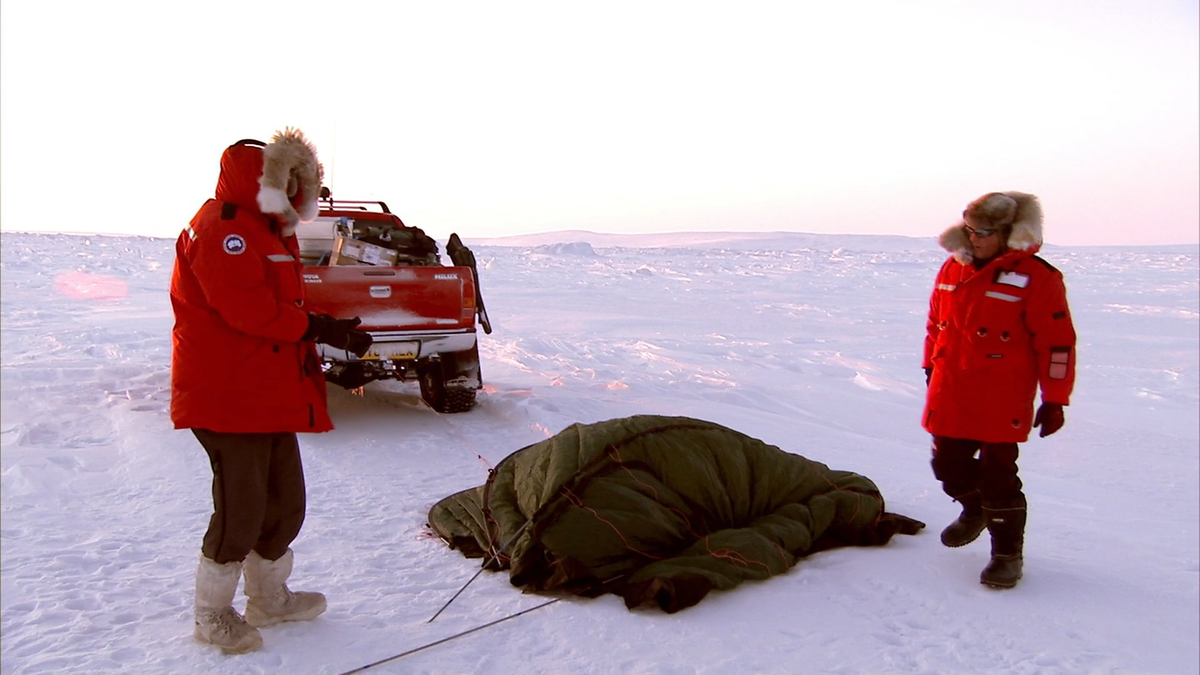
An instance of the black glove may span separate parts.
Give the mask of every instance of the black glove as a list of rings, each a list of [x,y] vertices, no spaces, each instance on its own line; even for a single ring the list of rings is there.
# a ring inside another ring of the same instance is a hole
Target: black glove
[[[929,386],[931,379],[933,368],[931,367],[924,367],[925,376],[925,380],[927,387]]]
[[[1043,402],[1037,411],[1035,416],[1034,427],[1042,427],[1038,437],[1045,437],[1051,435],[1061,429],[1065,422],[1065,418],[1062,404],[1046,402]]]
[[[352,319],[337,319],[327,314],[309,314],[309,326],[301,340],[310,340],[328,345],[340,349],[345,349],[361,357],[365,355],[373,343],[373,339],[369,333],[355,329],[361,322],[360,318],[356,317]]]

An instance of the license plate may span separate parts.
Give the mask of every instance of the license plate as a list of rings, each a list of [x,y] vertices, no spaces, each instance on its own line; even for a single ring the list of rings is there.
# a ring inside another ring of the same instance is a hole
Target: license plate
[[[377,343],[373,344],[365,358],[408,360],[416,359],[419,354],[419,343],[415,341],[409,342],[395,342]]]

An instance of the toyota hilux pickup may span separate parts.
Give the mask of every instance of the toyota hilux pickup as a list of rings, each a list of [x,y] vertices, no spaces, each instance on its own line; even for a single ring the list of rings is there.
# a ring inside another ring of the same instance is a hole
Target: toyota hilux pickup
[[[310,312],[329,314],[337,319],[361,318],[359,328],[373,336],[372,348],[363,357],[325,345],[317,345],[327,381],[354,391],[375,380],[418,381],[422,400],[440,413],[466,412],[474,406],[477,392],[482,386],[477,327],[490,334],[491,328],[483,303],[475,257],[455,233],[450,236],[445,251],[452,265],[442,265],[437,242],[419,228],[408,226],[381,201],[335,201],[323,191],[318,218],[296,227]]]

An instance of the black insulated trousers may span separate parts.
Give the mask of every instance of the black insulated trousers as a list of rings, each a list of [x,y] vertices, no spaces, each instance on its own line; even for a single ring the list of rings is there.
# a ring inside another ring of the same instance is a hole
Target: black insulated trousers
[[[253,550],[267,560],[275,560],[282,556],[299,533],[305,517],[306,505],[305,483],[296,433],[223,433],[193,428],[194,434],[209,455],[213,475],[212,490],[214,512],[203,540],[202,553],[218,564],[241,561]]]

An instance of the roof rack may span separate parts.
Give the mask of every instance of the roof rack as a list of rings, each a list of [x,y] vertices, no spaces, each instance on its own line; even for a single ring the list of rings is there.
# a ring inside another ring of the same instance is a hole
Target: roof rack
[[[367,207],[375,207],[379,209],[384,213],[392,214],[385,202],[381,201],[341,200],[333,200],[331,190],[326,186],[322,186],[319,195],[319,200],[325,208],[332,210],[357,210],[366,211],[371,210]]]

